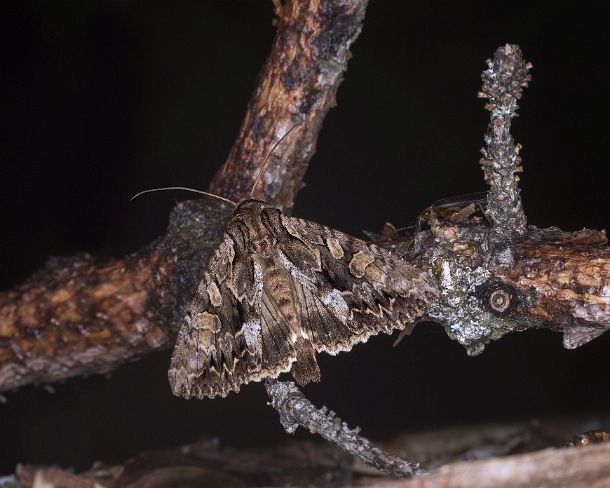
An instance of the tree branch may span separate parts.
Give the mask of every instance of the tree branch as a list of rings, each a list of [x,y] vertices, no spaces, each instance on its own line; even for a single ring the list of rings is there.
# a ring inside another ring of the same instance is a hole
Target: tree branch
[[[485,182],[489,184],[488,202],[485,214],[497,229],[501,230],[504,236],[514,233],[522,236],[526,230],[526,219],[523,211],[518,184],[519,178],[514,174],[522,172],[519,143],[515,146],[510,132],[511,122],[518,108],[517,102],[522,96],[523,88],[527,87],[532,76],[527,73],[533,65],[524,62],[521,51],[518,47],[507,44],[496,51],[493,61],[487,59],[488,69],[482,73],[483,87],[477,96],[490,99],[485,108],[491,112],[491,118],[485,138],[487,149],[482,149],[483,156],[481,160]]]
[[[516,115],[517,101],[531,78],[528,71],[532,65],[524,62],[519,47],[507,44],[497,50],[483,75],[483,90],[479,95],[490,98],[486,108],[491,111],[491,119],[485,139],[487,145],[481,162],[489,189],[481,217],[474,202],[447,212],[426,211],[423,218],[431,229],[417,232],[403,253],[411,260],[430,270],[438,281],[439,299],[430,306],[428,316],[444,325],[449,336],[462,344],[470,355],[481,354],[486,344],[510,332],[544,326],[563,332],[565,347],[578,347],[610,328],[610,252],[604,231],[585,230],[574,233],[564,232],[556,228],[542,229],[527,227],[515,174],[521,172],[519,146],[515,147],[509,131],[512,118]]]
[[[12,290],[0,294],[0,392],[31,383],[52,382],[80,375],[106,372],[123,363],[153,351],[170,347],[205,266],[209,252],[219,240],[230,209],[217,202],[191,201],[174,208],[166,235],[149,246],[122,259],[101,263],[87,255],[51,260],[46,267]],[[290,208],[300,187],[324,117],[335,102],[335,95],[349,56],[349,47],[360,31],[366,5],[366,0],[286,1],[276,10],[280,18],[275,41],[228,159],[210,185],[211,192],[236,200],[248,196],[252,187],[258,183],[254,196]],[[265,158],[278,141],[296,124],[295,128],[266,163]]]
[[[426,476],[410,480],[387,482],[370,485],[370,488],[424,488],[440,486],[447,488],[522,488],[539,487],[552,488],[557,487],[584,488],[608,486],[610,482],[610,444],[595,445],[582,448],[560,449],[547,449],[537,452],[500,458],[495,458],[471,462],[461,462],[445,466]]]
[[[328,110],[336,105],[335,96],[350,57],[349,48],[360,33],[367,3],[362,0],[292,0],[284,3],[276,2],[276,12],[279,18],[277,33],[271,53],[261,71],[259,84],[250,102],[237,139],[227,160],[211,182],[210,191],[238,201],[251,197],[286,208],[292,207],[311,158],[314,154],[318,134]],[[276,144],[291,130],[289,136],[275,149]]]
[[[559,487],[582,488],[607,486],[610,481],[610,444],[597,444],[582,448],[540,449],[540,444],[547,446],[562,439],[585,419],[565,419],[552,421],[536,428],[527,423],[496,424],[443,431],[420,432],[397,437],[390,442],[395,449],[408,449],[411,444],[418,456],[429,459],[444,459],[447,464],[427,474],[408,480],[389,479],[365,466],[332,445],[299,440],[273,447],[259,446],[253,449],[237,449],[223,446],[215,439],[205,438],[186,446],[143,453],[118,465],[96,465],[87,471],[76,473],[56,467],[21,465],[17,467],[15,476],[0,476],[0,486],[23,488],[42,485],[68,487],[113,487],[136,486],[143,488],[157,488],[181,486],[218,486],[281,487],[298,485],[325,488],[341,486],[359,486],[363,488],[424,488],[440,486],[448,488],[502,488]],[[504,452],[509,444],[521,453],[509,456],[479,458],[475,461],[463,461],[473,455],[488,456],[490,452]]]
[[[287,433],[294,433],[300,425],[311,433],[320,435],[328,441],[335,444],[351,454],[359,457],[367,464],[382,472],[395,476],[406,477],[424,474],[425,470],[421,469],[417,464],[410,463],[387,453],[375,446],[368,440],[359,436],[359,428],[352,430],[331,411],[324,407],[318,410],[303,394],[293,382],[281,382],[274,380],[266,380],[265,386],[273,407],[280,414],[280,420]]]

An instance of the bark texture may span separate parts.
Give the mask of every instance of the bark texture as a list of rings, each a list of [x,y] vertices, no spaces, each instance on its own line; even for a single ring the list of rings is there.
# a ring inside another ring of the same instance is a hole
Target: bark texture
[[[171,216],[167,235],[140,251],[122,259],[99,263],[89,255],[50,260],[45,267],[16,288],[0,295],[0,391],[10,390],[26,384],[52,382],[80,375],[106,372],[141,355],[172,346],[179,325],[206,264],[208,255],[220,237],[225,220],[230,210],[214,202],[210,205],[198,200],[176,206]]]
[[[426,473],[418,464],[411,463],[385,452],[372,444],[369,440],[359,436],[360,428],[350,429],[347,424],[337,417],[333,411],[329,411],[326,407],[317,409],[292,382],[280,382],[273,380],[267,380],[266,385],[267,392],[271,400],[271,405],[278,411],[282,425],[288,433],[294,433],[298,426],[302,426],[312,433],[321,435],[324,439],[337,445],[347,452],[362,459],[365,463],[384,473],[399,477],[408,477]]]
[[[515,145],[510,131],[512,119],[516,116],[517,102],[522,96],[523,88],[527,87],[532,76],[527,73],[532,67],[531,63],[526,63],[518,46],[507,45],[503,48],[498,49],[493,59],[487,60],[488,69],[482,73],[483,87],[478,96],[489,100],[486,107],[491,113],[491,119],[485,138],[486,148],[482,149],[483,156],[481,160],[485,182],[489,184],[488,203],[485,214],[505,238],[510,233],[523,234],[526,229],[526,218],[523,210],[518,183],[519,179],[515,174],[523,171],[519,154],[521,148],[519,144]]]
[[[286,208],[292,207],[310,160],[314,153],[318,134],[328,110],[336,105],[336,92],[350,57],[349,48],[360,33],[367,3],[362,0],[291,0],[286,2],[275,2],[278,29],[271,53],[261,71],[259,83],[250,101],[236,141],[226,161],[211,183],[210,192],[228,197],[236,202],[251,197]]]
[[[482,73],[483,89],[478,95],[489,99],[486,108],[491,114],[481,163],[489,188],[485,200],[465,201],[453,208],[429,209],[419,218],[430,228],[414,232],[403,251],[406,258],[429,270],[438,281],[439,299],[429,308],[428,317],[444,325],[448,335],[462,344],[470,355],[480,354],[490,341],[498,339],[510,332],[545,326],[564,333],[564,345],[569,348],[578,347],[610,328],[610,253],[604,231],[584,230],[574,233],[564,232],[556,228],[542,229],[526,225],[516,173],[522,172],[519,144],[515,146],[509,129],[524,88],[529,85],[531,64],[525,61],[518,46],[508,44],[496,50],[493,60],[487,60],[488,69]]]
[[[170,347],[205,266],[209,252],[219,240],[230,208],[213,200],[208,204],[195,201],[175,207],[166,235],[146,248],[124,258],[102,263],[87,255],[51,260],[43,269],[15,288],[0,294],[0,391],[7,391],[26,384],[53,382],[80,375],[105,372],[146,353]],[[213,193],[238,201],[251,195],[282,207],[291,207],[315,147],[316,139],[325,115],[335,104],[335,95],[349,58],[349,47],[359,34],[367,2],[363,0],[309,0],[277,2],[278,30],[271,52],[260,76],[241,128],[226,163],[221,167],[209,188]]]
[[[597,488],[606,487],[610,481],[610,444],[604,443],[583,447],[559,448],[550,446],[562,444],[571,433],[592,421],[584,418],[562,418],[533,423],[492,424],[406,434],[393,439],[387,446],[393,453],[405,453],[435,467],[430,473],[408,480],[391,479],[330,444],[299,440],[274,447],[238,450],[220,445],[217,439],[204,439],[192,444],[171,449],[143,453],[123,463],[115,465],[98,465],[87,471],[76,473],[61,468],[27,465],[18,467],[15,476],[0,477],[0,487],[27,487],[87,488],[99,487],[160,488],[200,486],[225,488],[306,486],[320,488],[345,488],[357,486],[363,488],[446,488],[531,488],[536,487]]]

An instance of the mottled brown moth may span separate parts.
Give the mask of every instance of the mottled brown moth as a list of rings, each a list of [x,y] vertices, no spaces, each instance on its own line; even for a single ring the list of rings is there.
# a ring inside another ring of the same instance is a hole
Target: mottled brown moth
[[[316,358],[316,352],[336,353],[350,350],[352,346],[380,332],[390,333],[395,329],[404,330],[422,317],[434,293],[425,273],[408,264],[390,251],[313,222],[284,215],[279,209],[256,200],[246,200],[238,205],[227,224],[222,241],[213,253],[179,332],[168,374],[173,393],[187,398],[225,396],[232,391],[237,392],[242,384],[277,377],[280,373],[289,371],[300,385],[321,379]]]

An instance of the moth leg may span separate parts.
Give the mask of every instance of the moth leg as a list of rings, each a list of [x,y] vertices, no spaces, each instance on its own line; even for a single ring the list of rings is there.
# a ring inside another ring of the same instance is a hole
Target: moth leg
[[[295,345],[297,356],[295,363],[292,364],[291,372],[297,383],[302,386],[311,382],[319,382],[321,377],[320,370],[315,355],[315,350],[311,342],[299,336]]]

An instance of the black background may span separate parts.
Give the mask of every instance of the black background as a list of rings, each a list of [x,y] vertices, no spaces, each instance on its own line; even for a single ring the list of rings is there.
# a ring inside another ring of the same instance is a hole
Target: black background
[[[158,194],[129,204],[129,196],[140,190],[156,186],[185,185],[203,189],[229,150],[273,37],[271,1],[172,2],[150,1],[8,2],[2,4],[1,112],[2,222],[1,284],[4,290],[22,281],[53,255],[71,255],[84,249],[99,257],[119,257],[142,246],[164,232],[168,211],[183,194]],[[353,47],[353,57],[338,94],[338,106],[328,114],[294,214],[358,235],[363,229],[378,230],[385,220],[407,224],[429,203],[442,197],[484,189],[478,161],[487,115],[476,96],[485,61],[502,42],[518,42],[534,65],[532,87],[526,91],[513,134],[524,146],[523,199],[530,223],[569,229],[608,227],[607,185],[610,39],[602,12],[583,1],[570,8],[503,2],[503,8],[477,2],[394,2],[371,0],[362,34]],[[374,438],[405,430],[498,419],[540,417],[563,413],[606,411],[610,408],[610,335],[572,352],[562,349],[560,336],[544,330],[515,334],[489,346],[483,355],[472,359],[437,326],[422,326],[393,350],[391,337],[378,337],[338,357],[321,356],[322,383],[305,388],[312,401],[333,407],[342,417]],[[217,400],[188,401],[172,397],[165,377],[170,353],[164,352],[124,366],[109,377],[78,378],[57,386],[55,395],[33,386],[6,394],[9,403],[0,404],[0,474],[11,472],[17,462],[58,464],[86,469],[94,460],[119,461],[142,450],[190,442],[203,435],[219,436],[224,444],[265,445],[286,438],[260,384],[247,385],[240,394]]]

